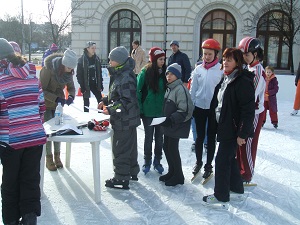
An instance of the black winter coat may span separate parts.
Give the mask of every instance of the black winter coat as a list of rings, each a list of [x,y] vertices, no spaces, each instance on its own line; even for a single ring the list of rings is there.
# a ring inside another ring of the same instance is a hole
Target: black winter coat
[[[241,71],[243,72],[237,72],[235,75],[235,79],[230,83],[228,85],[224,92],[223,101],[218,124],[217,137],[218,142],[236,139],[238,137],[245,139],[253,136],[254,132],[253,122],[255,113],[255,92],[253,80],[254,74],[246,70]],[[220,85],[223,82],[224,78],[220,81]]]

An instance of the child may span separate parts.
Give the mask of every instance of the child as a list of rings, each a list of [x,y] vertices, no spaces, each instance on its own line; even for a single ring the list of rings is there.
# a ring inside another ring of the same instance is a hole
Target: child
[[[152,47],[149,52],[149,58],[150,60],[138,75],[137,78],[137,92],[140,109],[141,116],[144,127],[145,134],[144,143],[144,164],[142,170],[146,175],[149,172],[152,161],[152,147],[153,137],[155,142],[154,151],[154,157],[153,164],[154,168],[158,173],[162,174],[164,169],[160,162],[162,157],[163,139],[162,127],[160,125],[150,126],[150,125],[154,117],[161,117],[163,114],[163,106],[164,96],[166,89],[166,80],[165,73],[166,69],[165,62],[165,52],[161,48],[157,47]]]
[[[113,162],[115,175],[112,179],[106,180],[105,186],[111,188],[116,188],[129,189],[129,179],[138,180],[137,175],[140,171],[137,159],[137,132],[136,128],[140,125],[140,113],[136,89],[137,87],[137,81],[136,76],[133,71],[135,65],[134,60],[130,57],[126,48],[122,46],[114,48],[109,54],[110,66],[108,69],[110,76],[109,94],[105,97],[102,100],[98,105],[98,109],[103,109],[103,113],[110,116],[110,121],[113,130],[112,141]],[[103,108],[104,105],[107,106]]]
[[[265,110],[264,109],[264,114],[263,125],[266,121],[266,118],[267,110],[269,110],[269,114],[271,119],[271,123],[273,124],[274,128],[277,128],[278,126],[277,104],[277,100],[276,95],[279,89],[277,79],[274,73],[274,68],[270,66],[268,66],[265,68],[266,76],[266,85],[264,102],[264,106]]]
[[[181,66],[176,63],[174,63],[167,67],[166,73],[167,83],[167,90],[165,94],[163,110],[166,120],[162,123],[164,136],[164,147],[163,147],[168,164],[168,173],[162,176],[160,176],[159,180],[165,182],[165,186],[174,186],[178,184],[184,184],[184,177],[182,169],[181,160],[179,150],[179,142],[180,138],[188,138],[191,124],[191,119],[194,107],[188,90],[183,84],[181,80]]]
[[[45,108],[44,95],[40,84],[36,76],[36,72],[35,65],[27,62],[22,56],[15,54],[13,47],[4,39],[0,37],[0,59],[6,61],[5,73],[0,75],[0,155],[3,168],[1,191],[2,203],[2,218],[4,224],[19,224],[19,220],[22,216],[22,224],[37,225],[37,216],[41,216],[40,187],[40,161],[42,154],[43,146],[46,142],[46,135],[43,126],[43,119]]]

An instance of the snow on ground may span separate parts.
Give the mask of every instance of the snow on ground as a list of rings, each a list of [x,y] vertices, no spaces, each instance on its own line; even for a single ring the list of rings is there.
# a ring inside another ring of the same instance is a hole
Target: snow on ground
[[[93,197],[94,190],[93,183],[91,147],[89,143],[79,144],[72,144],[71,165],[69,169],[61,169],[56,172],[50,172],[45,168],[44,195],[41,201],[42,205],[42,214],[37,224],[46,225],[145,225],[155,224],[166,225],[214,224],[300,224],[300,169],[299,156],[300,134],[299,128],[300,122],[300,116],[289,116],[292,110],[294,95],[293,77],[279,77],[280,92],[278,96],[279,110],[279,129],[274,129],[270,122],[269,117],[261,132],[258,149],[254,180],[259,186],[245,188],[245,200],[241,202],[232,201],[229,210],[213,209],[202,205],[202,196],[213,193],[214,181],[213,179],[204,186],[200,184],[200,179],[190,182],[192,168],[195,162],[195,154],[189,149],[193,142],[191,134],[189,138],[180,140],[180,149],[185,180],[185,184],[174,187],[166,187],[163,183],[158,181],[159,174],[152,169],[146,176],[141,172],[139,176],[139,182],[130,182],[130,190],[112,190],[105,187],[105,180],[113,177],[112,156],[110,146],[110,139],[101,142],[100,152],[101,164],[101,204],[95,204]],[[138,126],[138,140],[139,164],[143,166],[143,141],[144,135],[143,126]],[[82,97],[76,97],[75,104],[80,110],[83,104]],[[62,158],[64,163],[65,155],[65,144],[62,143]],[[91,115],[82,113],[82,117],[89,121]],[[163,157],[162,164],[167,169],[166,157]],[[92,105],[96,105],[95,99],[91,99]],[[74,109],[71,113],[80,113]],[[203,158],[205,162],[206,153]]]

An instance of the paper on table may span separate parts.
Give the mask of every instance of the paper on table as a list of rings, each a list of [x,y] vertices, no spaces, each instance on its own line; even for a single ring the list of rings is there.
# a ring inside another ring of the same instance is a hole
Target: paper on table
[[[149,125],[151,126],[160,124],[166,120],[166,117],[161,117],[157,118],[153,118],[152,123]]]
[[[83,134],[82,130],[78,128],[74,125],[70,124],[66,124],[64,125],[57,130],[56,131],[56,136],[59,135],[71,135],[78,134],[82,135]]]
[[[102,114],[103,110],[98,109],[85,106],[85,108],[95,111],[101,112]]]

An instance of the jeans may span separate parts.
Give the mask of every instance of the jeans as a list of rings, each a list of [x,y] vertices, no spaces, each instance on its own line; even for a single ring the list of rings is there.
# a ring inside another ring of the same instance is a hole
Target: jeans
[[[153,134],[155,143],[154,152],[155,158],[159,159],[159,161],[162,157],[163,137],[162,128],[160,125],[150,126],[151,123],[153,119],[153,117],[143,117],[142,120],[144,127],[145,134],[144,145],[144,159],[147,160],[151,160],[152,158],[152,150]]]

